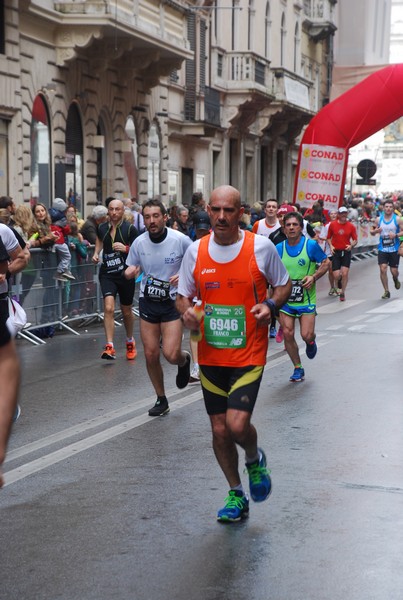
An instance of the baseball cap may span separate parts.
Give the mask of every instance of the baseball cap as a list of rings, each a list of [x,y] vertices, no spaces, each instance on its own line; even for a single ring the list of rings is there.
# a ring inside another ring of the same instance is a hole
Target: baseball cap
[[[294,206],[288,204],[284,204],[280,206],[277,211],[277,215],[284,215],[288,213],[296,211]]]
[[[348,211],[348,210],[345,206],[341,206],[340,208],[339,206],[338,213],[347,213]]]
[[[210,220],[207,212],[205,211],[199,211],[194,215],[193,220],[194,230],[201,229],[210,230],[211,228]]]

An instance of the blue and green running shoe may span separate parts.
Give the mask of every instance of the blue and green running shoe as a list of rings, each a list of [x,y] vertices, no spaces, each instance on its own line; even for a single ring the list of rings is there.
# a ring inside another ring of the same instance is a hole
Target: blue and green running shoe
[[[234,490],[230,490],[228,495],[225,500],[225,506],[217,512],[217,520],[221,522],[236,522],[246,518],[249,516],[249,502],[248,498],[242,491]]]
[[[301,367],[295,367],[294,371],[290,379],[291,382],[300,382],[304,380],[305,373],[303,368]]]
[[[255,502],[261,502],[267,499],[271,492],[272,488],[270,474],[270,472],[267,468],[266,456],[263,450],[259,448],[258,451],[260,456],[259,460],[251,464],[246,464],[246,469],[248,473],[249,477],[250,495]]]

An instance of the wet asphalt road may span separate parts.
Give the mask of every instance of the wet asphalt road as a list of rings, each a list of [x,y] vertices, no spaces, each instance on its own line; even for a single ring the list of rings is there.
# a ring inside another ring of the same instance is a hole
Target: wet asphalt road
[[[334,600],[401,600],[403,596],[403,405],[402,380],[403,290],[393,291],[391,300],[382,301],[376,258],[353,263],[345,304],[327,296],[327,281],[319,281],[317,332],[319,351],[313,362],[302,356],[307,378],[301,385],[288,383],[293,368],[281,345],[270,343],[269,357],[255,413],[260,445],[265,449],[272,472],[273,492],[267,503],[251,504],[250,518],[241,524],[221,525],[214,518],[228,490],[212,454],[209,426],[198,385],[179,391],[175,389],[175,368],[166,365],[166,384],[172,411],[167,417],[150,419],[146,412],[155,400],[146,372],[141,344],[135,365],[123,359],[124,334],[120,327],[117,334],[119,359],[113,363],[99,360],[103,339],[102,326],[92,325],[78,337],[63,332],[41,347],[18,341],[23,366],[22,415],[14,428],[5,467],[7,485],[0,493],[1,525],[0,600]]]

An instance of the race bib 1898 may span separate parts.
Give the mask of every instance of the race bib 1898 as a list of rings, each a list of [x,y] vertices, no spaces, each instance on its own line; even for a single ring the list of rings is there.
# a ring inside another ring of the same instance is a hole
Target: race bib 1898
[[[246,347],[246,325],[245,308],[243,305],[231,306],[225,305],[205,304],[204,310],[205,314],[204,319],[204,336],[207,343],[217,348],[224,349],[233,349]]]

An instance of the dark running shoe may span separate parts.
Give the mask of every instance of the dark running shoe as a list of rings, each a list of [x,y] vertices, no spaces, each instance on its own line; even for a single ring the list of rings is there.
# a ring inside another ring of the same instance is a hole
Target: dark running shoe
[[[176,378],[176,385],[179,389],[183,389],[188,385],[190,376],[190,369],[191,357],[189,353],[185,350],[186,358],[186,363],[182,366],[178,366],[178,370]]]
[[[311,342],[306,344],[306,355],[309,359],[313,359],[316,355],[317,351],[317,345],[315,341],[313,341]]]
[[[171,411],[170,410],[167,399],[157,398],[157,400],[155,404],[148,412],[149,416],[163,416],[169,413]]]
[[[260,455],[260,459],[252,464],[246,464],[246,469],[248,473],[249,477],[250,495],[255,502],[261,502],[267,499],[271,492],[272,487],[271,483],[270,472],[267,468],[266,456],[263,450],[259,448],[258,451]]]
[[[243,492],[236,490],[230,490],[228,495],[225,500],[225,506],[217,512],[217,520],[220,522],[236,522],[246,518],[249,516],[249,502],[247,496],[243,494]]]

